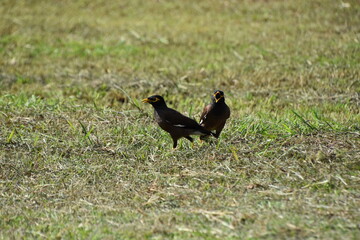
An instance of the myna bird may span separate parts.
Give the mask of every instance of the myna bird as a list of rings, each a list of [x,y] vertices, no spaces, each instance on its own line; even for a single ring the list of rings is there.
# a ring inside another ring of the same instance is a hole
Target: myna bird
[[[224,94],[223,92],[219,90],[215,90],[212,96],[211,97],[211,102],[209,105],[205,106],[201,115],[200,120],[200,125],[209,131],[216,130],[214,137],[218,138],[222,130],[223,129],[227,119],[230,117],[230,110],[228,106],[226,105],[225,100]],[[200,137],[201,140],[204,137]]]
[[[193,143],[193,138],[189,135],[201,135],[205,136],[209,135],[213,135],[213,133],[205,129],[201,126],[194,120],[183,115],[174,109],[168,108],[164,100],[164,98],[158,95],[152,96],[141,100],[145,103],[151,104],[154,108],[154,116],[156,121],[161,128],[166,131],[170,134],[173,140],[173,148],[176,148],[177,144],[177,140],[184,137]]]

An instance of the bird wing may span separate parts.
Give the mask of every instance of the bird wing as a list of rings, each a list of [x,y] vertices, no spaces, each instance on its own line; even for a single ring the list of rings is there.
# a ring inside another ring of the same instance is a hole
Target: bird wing
[[[225,104],[226,106],[226,118],[229,118],[231,114],[230,108]]]
[[[175,110],[170,108],[168,108],[167,111],[163,111],[162,114],[164,120],[168,123],[176,127],[185,128],[195,129],[199,129],[199,124],[194,120],[188,117],[187,117]]]
[[[199,124],[200,124],[204,123],[205,119],[206,121],[207,115],[211,110],[213,107],[213,106],[214,105],[210,104],[206,106],[205,106],[202,113],[200,117],[200,120]]]

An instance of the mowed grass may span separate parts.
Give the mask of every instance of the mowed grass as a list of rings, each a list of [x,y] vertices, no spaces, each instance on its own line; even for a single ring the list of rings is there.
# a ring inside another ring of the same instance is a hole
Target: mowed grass
[[[360,5],[358,1],[307,0],[181,1],[84,1],[1,0],[0,6],[0,239],[297,239],[357,239],[360,235],[360,34]],[[180,140],[178,149],[173,152],[171,138],[154,123],[152,107],[141,103],[141,99],[154,94],[162,94],[170,106],[197,120],[215,88],[223,90],[232,113],[220,138],[191,144],[186,140]]]

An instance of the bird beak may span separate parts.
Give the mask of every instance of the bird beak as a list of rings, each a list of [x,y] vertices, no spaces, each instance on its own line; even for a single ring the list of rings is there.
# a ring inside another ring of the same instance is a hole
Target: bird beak
[[[216,103],[222,98],[224,98],[222,96],[220,98],[216,99],[215,98]]]
[[[215,100],[216,104],[220,99],[224,97],[220,92],[216,92],[214,95]],[[218,99],[217,96],[220,95],[220,96]]]
[[[144,103],[149,103],[149,99],[147,98],[146,98],[141,101]]]

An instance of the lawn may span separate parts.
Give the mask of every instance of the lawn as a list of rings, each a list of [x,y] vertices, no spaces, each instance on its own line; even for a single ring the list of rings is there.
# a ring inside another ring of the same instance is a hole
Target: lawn
[[[357,0],[241,0],[218,1],[214,0],[192,1],[149,0],[107,1],[1,0],[0,5],[0,239],[358,239],[360,235],[360,4]],[[162,95],[169,106],[197,120],[215,88],[223,91],[232,114],[219,138],[191,144],[187,139],[180,139],[178,148],[173,150],[171,137],[154,123],[152,107],[141,102],[143,98],[156,94]]]

